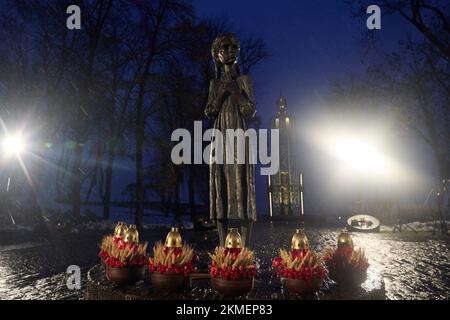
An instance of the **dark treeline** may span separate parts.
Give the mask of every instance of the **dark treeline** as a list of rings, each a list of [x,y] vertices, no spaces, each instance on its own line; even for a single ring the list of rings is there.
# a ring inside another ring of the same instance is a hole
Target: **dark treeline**
[[[46,197],[70,205],[73,217],[80,218],[83,203],[99,199],[103,205],[103,219],[110,217],[113,190],[129,191],[135,204],[135,223],[141,227],[146,201],[154,196],[166,205],[166,214],[173,208],[176,215],[180,215],[181,184],[187,184],[190,213],[194,221],[197,201],[207,206],[208,170],[204,165],[192,166],[175,166],[170,159],[171,144],[170,135],[175,128],[193,129],[193,121],[204,119],[203,112],[208,92],[209,80],[214,77],[211,61],[210,46],[214,38],[220,33],[233,31],[233,27],[225,22],[199,18],[190,3],[179,0],[149,0],[145,1],[115,0],[68,1],[64,0],[7,0],[2,2],[0,21],[0,117],[10,132],[18,126],[33,128],[33,161],[40,164],[29,168],[31,180],[36,180],[50,173],[50,188],[38,192],[51,193]],[[239,35],[242,40],[241,63],[244,71],[248,72],[268,55],[264,42],[254,35]],[[115,178],[115,165],[120,158],[134,161],[135,183],[128,185]],[[74,3],[81,8],[81,30],[68,30],[66,26],[66,8]],[[53,160],[43,157],[49,154]]]

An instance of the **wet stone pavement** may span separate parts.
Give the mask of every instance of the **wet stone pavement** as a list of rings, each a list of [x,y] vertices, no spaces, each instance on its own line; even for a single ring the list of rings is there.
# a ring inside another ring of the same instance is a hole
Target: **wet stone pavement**
[[[55,233],[45,237],[34,235],[25,239],[15,239],[6,244],[0,243],[0,299],[84,299],[88,270],[98,263],[98,243],[107,232],[97,231],[87,231],[63,235]],[[415,234],[411,233],[398,234],[386,233],[377,233],[369,234],[353,233],[354,245],[365,248],[370,263],[368,280],[363,286],[370,286],[372,282],[383,283],[386,299],[450,299],[450,241],[446,239],[435,239],[428,233]],[[291,223],[258,223],[255,227],[252,241],[262,276],[257,282],[256,289],[249,298],[283,298],[278,281],[270,273],[271,260],[277,254],[280,247],[288,248],[295,226]],[[200,268],[205,269],[209,260],[206,252],[212,250],[219,240],[214,232],[201,232],[183,231],[184,239],[195,245],[201,260]],[[328,246],[334,246],[339,230],[320,228],[308,228],[307,233],[312,247],[320,252]],[[67,276],[66,270],[69,265],[79,265],[82,272],[82,286],[80,290],[71,290],[66,287]],[[162,228],[144,231],[141,237],[152,245],[155,241],[164,239],[168,230]],[[201,286],[192,290],[192,299],[196,296],[211,297],[212,292]],[[327,298],[324,293],[317,298]],[[325,282],[325,292],[329,283]]]

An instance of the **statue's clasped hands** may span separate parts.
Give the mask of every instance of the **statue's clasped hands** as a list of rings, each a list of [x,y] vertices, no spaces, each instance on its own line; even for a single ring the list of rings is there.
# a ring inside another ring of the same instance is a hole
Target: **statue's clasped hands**
[[[229,82],[225,82],[222,87],[223,93],[226,97],[231,96],[231,97],[234,101],[236,103],[240,101],[241,90],[237,82],[235,81],[231,81]]]

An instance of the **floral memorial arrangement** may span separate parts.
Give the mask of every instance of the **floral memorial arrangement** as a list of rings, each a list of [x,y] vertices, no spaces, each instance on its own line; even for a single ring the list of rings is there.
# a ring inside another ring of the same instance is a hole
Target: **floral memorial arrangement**
[[[297,229],[292,238],[290,251],[280,249],[280,255],[272,260],[272,266],[277,274],[281,277],[283,285],[285,285],[289,292],[296,294],[305,294],[315,292],[319,290],[322,282],[326,275],[326,271],[322,264],[322,259],[319,255],[309,248],[309,242],[303,229]]]
[[[209,253],[211,260],[210,274],[212,287],[224,296],[228,297],[239,296],[249,292],[253,289],[254,278],[259,274],[254,262],[255,257],[253,251],[242,246],[242,239],[237,229],[231,228],[227,236],[225,242],[225,247],[216,247],[213,254]]]
[[[352,237],[345,228],[339,235],[337,243],[337,248],[335,249],[328,248],[324,256],[324,260],[330,274],[330,278],[339,284],[345,286],[351,286],[360,285],[367,277],[367,271],[369,264],[364,250],[360,248],[356,249],[354,247]]]

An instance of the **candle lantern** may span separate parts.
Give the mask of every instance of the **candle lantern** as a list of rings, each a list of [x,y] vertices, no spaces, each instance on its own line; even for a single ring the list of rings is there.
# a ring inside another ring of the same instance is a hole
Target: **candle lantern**
[[[231,228],[226,238],[225,245],[226,243],[226,248],[231,249],[241,249],[242,247],[242,238],[237,229],[235,228]]]
[[[125,233],[124,237],[124,241],[125,243],[134,244],[138,244],[139,242],[139,233],[137,229],[136,225],[130,225]]]
[[[127,227],[125,223],[126,222],[123,222],[119,221],[116,226],[114,232],[114,236],[117,238],[123,239],[128,228]]]
[[[181,248],[183,247],[182,238],[178,228],[174,227],[172,227],[170,232],[167,234],[165,242],[165,247],[168,248]]]
[[[337,244],[338,248],[353,248],[353,241],[351,236],[346,228],[339,234]]]
[[[309,248],[309,242],[305,232],[304,229],[296,229],[291,241],[291,254],[295,257],[299,256],[303,257],[308,252]]]

